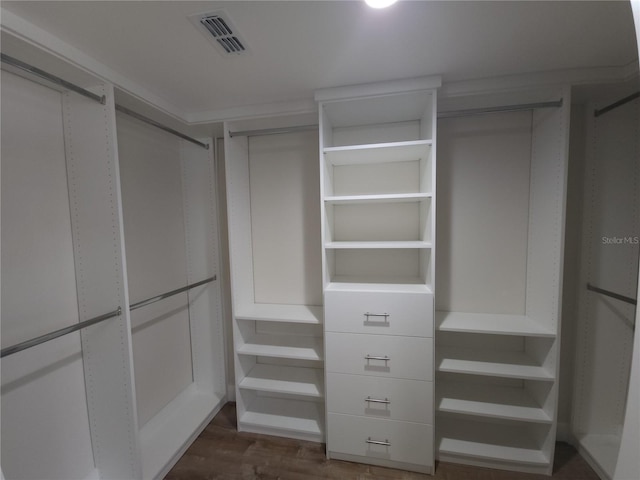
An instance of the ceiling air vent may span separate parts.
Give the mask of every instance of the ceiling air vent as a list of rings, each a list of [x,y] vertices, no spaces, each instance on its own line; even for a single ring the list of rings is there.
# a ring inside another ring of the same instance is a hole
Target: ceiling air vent
[[[214,13],[201,14],[189,17],[191,21],[199,27],[199,28],[224,56],[244,54],[248,51],[247,45],[244,39],[239,35],[237,30],[227,15],[223,12],[212,12]]]

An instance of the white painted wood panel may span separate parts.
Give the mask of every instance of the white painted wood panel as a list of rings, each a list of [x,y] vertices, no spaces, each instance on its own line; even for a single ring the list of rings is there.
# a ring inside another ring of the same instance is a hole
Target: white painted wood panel
[[[326,350],[326,372],[367,375],[432,381],[433,373],[433,340],[429,338],[421,338],[325,332]],[[365,356],[389,357],[388,361],[371,359],[367,360]]]
[[[423,294],[407,294],[384,292],[371,293],[367,292],[340,292],[328,291],[325,295],[325,317],[326,331],[353,333],[363,333],[389,335],[399,335],[433,337],[433,296]],[[366,314],[379,314],[367,316]]]
[[[356,416],[328,413],[328,433],[329,455],[334,452],[373,458],[419,465],[431,464],[433,456],[433,429],[431,425],[382,419],[365,418]],[[379,441],[389,443],[390,445],[378,445],[367,443],[367,440]]]
[[[327,387],[333,394],[327,398],[327,412],[335,413],[429,424],[433,424],[433,382],[346,374],[327,373]],[[390,403],[370,402],[366,401],[369,397],[375,400],[382,400]]]
[[[253,244],[253,258],[255,303],[322,305],[322,289],[321,280],[317,274],[321,267],[319,187],[319,173],[317,165],[317,132],[304,132],[271,136],[249,137],[249,156],[251,211],[251,232]]]
[[[187,266],[180,144],[176,138],[122,114],[117,114],[117,120],[125,237],[127,256],[127,268],[130,298],[133,303],[185,286],[187,282]],[[136,373],[136,390],[139,424],[143,425],[193,381],[188,302],[187,292],[132,312],[134,365]]]
[[[523,113],[478,116],[443,120],[439,122],[438,189],[437,241],[439,246],[437,254],[438,292],[436,303],[436,310],[485,313],[524,314],[527,259],[527,245],[529,206],[529,178],[531,151],[531,113]]]

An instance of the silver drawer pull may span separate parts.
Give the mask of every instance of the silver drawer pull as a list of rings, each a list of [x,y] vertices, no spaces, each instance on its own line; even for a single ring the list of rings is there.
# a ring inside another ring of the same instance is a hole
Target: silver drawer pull
[[[366,441],[366,443],[370,444],[387,446],[391,446],[391,443],[386,438],[384,441],[372,440],[371,437],[368,437]]]
[[[368,312],[364,313],[364,315],[367,319],[368,321],[369,317],[384,317],[384,320],[387,321],[390,316],[390,314],[386,313],[373,313]]]
[[[389,404],[392,402],[387,398],[383,399],[379,399],[371,398],[369,395],[365,400],[365,402],[377,403],[384,404]]]
[[[386,362],[390,361],[390,357],[386,356],[380,356],[370,355],[368,354],[364,356],[365,360],[378,360]]]

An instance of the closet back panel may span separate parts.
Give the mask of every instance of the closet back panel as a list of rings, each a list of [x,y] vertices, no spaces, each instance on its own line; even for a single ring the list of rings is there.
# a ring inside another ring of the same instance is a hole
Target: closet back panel
[[[317,164],[318,140],[316,132],[302,132],[278,135],[249,137],[249,156],[251,211],[251,232],[253,243],[253,262],[255,303],[272,303],[322,305],[322,283],[318,273],[321,269],[321,252],[319,173]]]
[[[1,75],[2,89],[2,187],[2,325],[2,348],[79,322],[65,155],[61,93],[3,71]],[[2,469],[7,478],[43,478],[52,479],[85,478],[94,468],[87,409],[80,338],[77,332],[2,359]]]
[[[187,285],[187,265],[183,203],[182,172],[180,158],[180,142],[172,136],[118,113],[117,118],[118,145],[120,164],[127,267],[130,301],[134,303]],[[186,292],[131,312],[135,374],[139,424],[143,425],[193,381],[188,301]]]
[[[531,112],[498,114],[442,120],[438,126],[438,199],[437,238],[438,290],[436,310],[472,312],[524,314],[527,264],[527,246],[529,203],[529,183],[531,150]]]

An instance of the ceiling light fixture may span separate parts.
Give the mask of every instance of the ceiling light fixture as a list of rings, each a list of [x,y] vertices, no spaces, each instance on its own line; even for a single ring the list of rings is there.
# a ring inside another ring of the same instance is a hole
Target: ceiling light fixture
[[[397,0],[365,0],[366,4],[370,7],[372,8],[379,9],[385,8],[390,6],[397,2]]]

